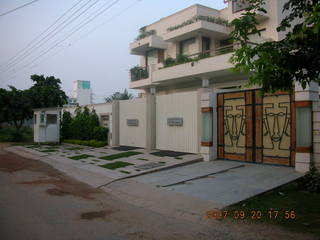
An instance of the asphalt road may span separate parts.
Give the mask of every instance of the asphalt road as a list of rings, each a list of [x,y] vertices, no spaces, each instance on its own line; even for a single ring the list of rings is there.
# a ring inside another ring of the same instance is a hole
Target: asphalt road
[[[160,214],[156,212],[132,205],[109,194],[68,177],[46,164],[38,161],[25,159],[8,153],[0,152],[0,240],[70,240],[77,239],[81,240],[146,239],[166,239],[170,240],[195,239],[302,239],[314,239],[312,236],[288,232],[276,227],[257,224],[252,225],[204,219],[198,222],[184,220]]]

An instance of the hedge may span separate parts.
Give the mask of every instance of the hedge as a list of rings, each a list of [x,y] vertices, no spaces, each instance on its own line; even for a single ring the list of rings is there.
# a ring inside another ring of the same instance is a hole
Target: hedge
[[[95,147],[97,148],[106,146],[107,145],[107,141],[88,140],[83,140],[71,139],[67,139],[63,141],[65,142],[63,143],[67,143],[81,145]]]

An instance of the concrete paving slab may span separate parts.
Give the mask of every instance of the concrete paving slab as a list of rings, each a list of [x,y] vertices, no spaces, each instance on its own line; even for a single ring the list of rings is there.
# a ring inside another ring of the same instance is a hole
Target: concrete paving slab
[[[242,163],[227,161],[216,161],[214,162],[201,162],[176,168],[165,170],[151,174],[143,175],[135,178],[135,180],[144,183],[146,183],[158,186],[166,186],[183,182],[193,179],[220,172],[239,167],[244,166]]]
[[[179,184],[163,188],[165,189],[206,200],[224,206],[228,206],[273,189],[297,179],[304,175],[295,171],[294,168],[278,166],[251,164],[245,164],[245,166],[240,168],[236,168],[229,171],[211,175],[205,178],[189,181],[184,184]],[[164,179],[167,176],[163,175]]]
[[[141,183],[131,179],[124,180],[113,182],[106,186],[99,188],[130,203],[136,206],[154,211],[174,217],[184,218],[188,220],[197,221],[204,218],[207,212],[216,209],[223,207],[210,201],[200,199],[196,197],[188,196],[175,192],[167,191],[148,184]]]
[[[43,153],[37,150],[45,149],[48,146],[42,146],[36,150],[23,147],[13,147],[12,151],[16,154],[29,158],[43,161],[65,173],[72,176],[75,168],[80,170],[84,170],[99,175],[98,178],[102,176],[109,178],[105,182],[95,179],[93,185],[98,184],[102,185],[110,183],[109,179],[116,180],[162,170],[167,168],[179,166],[182,164],[187,164],[202,161],[202,157],[198,155],[190,155],[193,157],[183,160],[179,160],[169,157],[163,158],[150,155],[150,151],[143,149],[139,149],[143,154],[117,159],[110,161],[99,159],[99,157],[119,153],[123,153],[123,151],[118,151],[108,148],[84,148],[80,150],[69,150],[66,153],[65,150],[71,146],[61,145],[57,147],[58,152]],[[112,170],[100,167],[100,165],[116,162],[117,161],[123,161],[133,164],[128,166],[127,166]],[[136,166],[142,165],[148,163],[158,164],[158,167],[147,169],[137,169]],[[70,159],[69,157],[84,154],[93,155],[90,157],[77,160]],[[142,156],[145,158],[150,160],[147,161],[137,160]],[[75,177],[80,180],[78,175],[73,177]],[[107,150],[109,154],[105,154]]]

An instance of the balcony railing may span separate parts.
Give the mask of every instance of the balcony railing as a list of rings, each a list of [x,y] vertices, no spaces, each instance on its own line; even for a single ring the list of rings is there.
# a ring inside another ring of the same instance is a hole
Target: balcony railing
[[[225,54],[232,52],[236,49],[237,44],[230,44],[232,45],[228,45],[212,50],[205,51],[198,53],[190,55],[180,55],[175,59],[171,58],[167,58],[164,62],[163,66],[164,68],[173,66],[190,62],[195,62],[203,59],[220,55]]]
[[[137,81],[142,79],[146,79],[149,78],[149,73],[148,68],[140,67],[141,66],[136,66],[130,69],[131,81]]]

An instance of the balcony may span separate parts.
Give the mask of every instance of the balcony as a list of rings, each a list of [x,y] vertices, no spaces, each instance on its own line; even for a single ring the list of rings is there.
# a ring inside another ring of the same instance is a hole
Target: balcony
[[[249,4],[247,1],[241,0],[238,2],[229,1],[229,8],[233,9],[232,10],[232,14],[230,19],[229,20],[230,22],[237,18],[241,17],[241,15],[244,11],[249,5]],[[261,11],[256,12],[257,16],[256,14],[257,19],[260,23],[268,19],[269,18],[268,14],[269,10],[269,4],[270,4],[267,0],[266,2],[263,6],[263,7],[267,12],[268,13],[260,12]]]
[[[222,18],[219,24],[219,20],[216,20],[216,22],[211,22],[207,20],[202,20],[207,18],[209,17],[203,16],[199,16],[192,19],[196,19],[194,20],[190,19],[190,21],[180,25],[181,27],[175,29],[170,31],[171,28],[167,29],[170,30],[164,36],[164,40],[166,41],[175,42],[184,40],[193,37],[199,33],[209,36],[215,36],[216,39],[222,39],[226,38],[230,35],[231,29],[228,25],[227,22],[223,22]]]
[[[176,59],[173,59],[164,63],[164,67],[153,72],[152,75],[152,83],[158,83],[165,82],[170,80],[171,83],[184,81],[191,80],[196,78],[205,77],[219,77],[228,75],[232,75],[229,69],[233,67],[233,66],[229,61],[230,58],[237,45],[229,45],[210,51],[203,52],[193,55],[180,57]]]
[[[163,40],[162,38],[156,35],[152,35],[136,41],[130,44],[130,48],[131,54],[136,55],[145,55],[145,54],[148,50],[155,49],[166,49],[167,45]]]
[[[144,79],[150,78],[149,77],[149,73],[148,69],[143,67],[137,66],[136,66],[130,69],[130,78],[132,82],[137,81]]]

